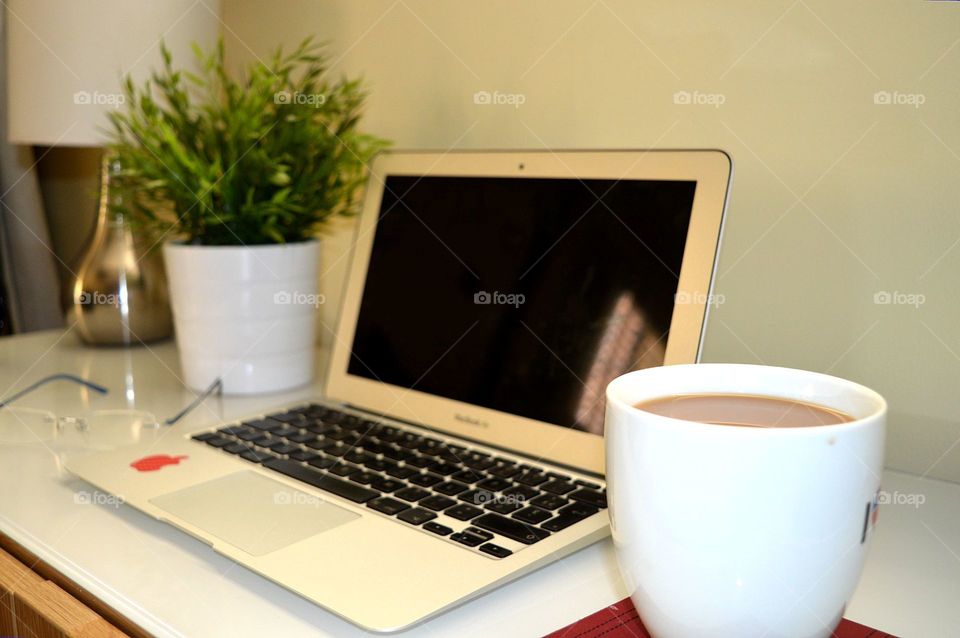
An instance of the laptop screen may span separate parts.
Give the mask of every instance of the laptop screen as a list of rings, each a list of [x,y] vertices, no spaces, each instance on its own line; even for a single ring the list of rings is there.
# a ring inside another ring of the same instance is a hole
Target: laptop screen
[[[696,186],[694,181],[418,176],[387,176],[348,366],[349,374],[566,427],[602,434],[605,386],[626,371],[662,365]]]

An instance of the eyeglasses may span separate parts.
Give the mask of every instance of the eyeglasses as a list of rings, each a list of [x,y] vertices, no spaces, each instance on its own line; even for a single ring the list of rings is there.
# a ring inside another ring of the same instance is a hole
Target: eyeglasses
[[[171,426],[186,416],[211,395],[222,391],[222,381],[219,377],[203,392],[177,414],[162,421],[149,412],[133,409],[95,409],[79,415],[59,416],[48,410],[9,405],[14,401],[53,381],[67,381],[81,385],[102,395],[110,393],[106,387],[72,374],[63,373],[44,377],[0,402],[0,444],[24,444],[39,443],[69,448],[108,449],[136,442],[159,434],[162,425]]]

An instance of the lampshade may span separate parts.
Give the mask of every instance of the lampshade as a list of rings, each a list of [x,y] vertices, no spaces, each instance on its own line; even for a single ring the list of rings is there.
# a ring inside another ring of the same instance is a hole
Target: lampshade
[[[128,73],[140,81],[162,63],[159,45],[162,37],[173,54],[175,64],[188,67],[194,58],[191,45],[194,41],[206,50],[214,44],[219,33],[220,0],[7,0],[8,138],[11,143],[68,146],[98,146],[103,144],[108,123],[105,113],[122,103],[121,78]]]

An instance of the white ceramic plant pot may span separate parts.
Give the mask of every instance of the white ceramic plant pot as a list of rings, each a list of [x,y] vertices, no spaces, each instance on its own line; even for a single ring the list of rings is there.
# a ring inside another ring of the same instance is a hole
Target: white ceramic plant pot
[[[219,376],[223,381],[223,391],[234,395],[277,392],[305,385],[313,379],[316,308],[324,299],[318,292],[317,275],[320,242],[311,240],[292,244],[245,246],[201,246],[172,242],[165,244],[164,251],[179,354],[185,383],[194,390],[204,390]]]

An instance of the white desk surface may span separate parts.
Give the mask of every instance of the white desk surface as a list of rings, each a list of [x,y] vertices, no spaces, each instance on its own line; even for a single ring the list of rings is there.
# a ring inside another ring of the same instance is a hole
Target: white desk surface
[[[63,471],[63,455],[85,453],[77,442],[0,444],[0,529],[56,569],[148,631],[159,636],[371,636],[217,554],[201,542],[122,505],[83,502],[95,489]],[[883,490],[904,495],[923,495],[923,505],[893,504],[881,507],[879,524],[861,582],[846,614],[849,619],[904,637],[960,636],[960,485],[889,471],[883,476]],[[80,415],[96,409],[136,407],[166,419],[195,396],[180,384],[176,350],[172,342],[130,349],[95,349],[82,346],[72,333],[46,332],[0,339],[0,398],[44,376],[64,372],[78,374],[111,388],[109,396],[94,395],[68,382],[55,382],[16,402],[16,406],[47,409],[61,415]],[[407,636],[541,636],[626,597],[609,538],[400,635]],[[243,398],[211,398],[181,423],[151,436],[172,435],[318,394],[318,387],[290,394]]]

